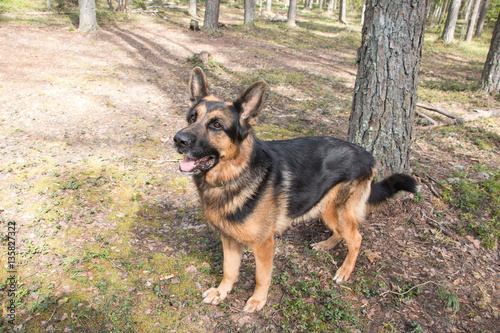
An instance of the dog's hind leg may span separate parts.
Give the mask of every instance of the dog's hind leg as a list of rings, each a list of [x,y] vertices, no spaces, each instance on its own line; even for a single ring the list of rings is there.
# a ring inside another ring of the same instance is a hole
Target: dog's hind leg
[[[347,196],[347,199],[339,204],[337,201],[330,202],[322,213],[321,217],[327,226],[333,231],[333,235],[325,241],[313,244],[314,249],[328,250],[334,247],[344,239],[348,248],[348,253],[342,265],[335,274],[334,279],[339,284],[347,280],[352,272],[358,255],[362,239],[358,229],[358,223],[364,216],[366,194],[360,193]]]
[[[223,235],[221,236],[223,247],[223,278],[220,284],[217,288],[211,288],[203,293],[203,303],[218,304],[225,299],[227,295],[232,289],[233,284],[238,280],[239,270],[243,249],[243,245],[229,237]]]
[[[274,239],[272,234],[267,240],[262,243],[252,247],[254,253],[256,264],[256,286],[253,295],[248,300],[244,308],[244,312],[252,312],[261,310],[264,306],[267,300],[268,289],[271,283],[272,266],[274,251]]]
[[[348,253],[341,267],[339,268],[334,277],[334,280],[339,284],[347,280],[350,276],[354,268],[362,241],[362,237],[359,232],[357,226],[358,222],[355,216],[346,212],[342,212],[340,215],[342,221],[339,224],[337,230],[342,238],[344,239],[348,248]]]

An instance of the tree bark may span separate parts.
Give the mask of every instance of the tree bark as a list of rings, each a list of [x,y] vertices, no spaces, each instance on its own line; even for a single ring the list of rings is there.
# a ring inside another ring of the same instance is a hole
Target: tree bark
[[[244,26],[248,28],[254,27],[255,16],[256,4],[256,0],[244,0]]]
[[[472,40],[475,26],[477,21],[479,9],[480,8],[481,0],[475,0],[473,8],[471,14],[466,38],[466,42],[470,43]]]
[[[79,0],[79,7],[80,11],[79,22],[79,30],[83,32],[96,31],[98,27],[96,16],[96,5],[95,0]]]
[[[500,92],[500,15],[499,13],[495,26],[492,37],[489,51],[485,63],[482,74],[481,83],[481,89],[489,93],[496,92]]]
[[[189,14],[192,16],[196,17],[197,13],[197,0],[190,0],[189,3]]]
[[[461,5],[461,0],[452,0],[451,4],[450,4],[443,32],[442,37],[441,37],[445,43],[451,43],[454,39],[454,35],[457,21],[459,12]]]
[[[479,38],[481,37],[482,32],[488,9],[490,2],[490,0],[483,0],[483,1],[480,12],[474,37]]]
[[[409,171],[410,166],[410,155],[417,98],[417,87],[423,41],[424,24],[426,11],[426,1],[402,0],[397,2],[390,0],[367,0],[364,25],[362,32],[362,44],[358,51],[358,72],[355,85],[352,109],[349,122],[348,140],[362,146],[373,154],[380,164],[379,173],[383,176],[390,173]]]
[[[290,0],[288,12],[287,24],[291,27],[295,27],[296,25],[296,16],[297,0]]]
[[[206,30],[210,30],[214,31],[218,30],[219,13],[220,1],[221,0],[206,0],[206,8],[204,18],[204,27],[202,27]]]
[[[339,11],[339,21],[342,23],[346,24],[347,22],[346,13],[347,1],[345,0],[340,0]]]

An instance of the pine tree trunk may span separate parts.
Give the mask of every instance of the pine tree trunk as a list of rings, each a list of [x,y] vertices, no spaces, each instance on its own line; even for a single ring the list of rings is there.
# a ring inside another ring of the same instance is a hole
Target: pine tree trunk
[[[287,22],[288,26],[293,27],[297,26],[296,25],[296,16],[297,0],[290,0],[288,14]]]
[[[80,11],[79,22],[79,30],[83,32],[87,32],[97,30],[98,26],[96,16],[96,5],[95,0],[79,0],[79,7]]]
[[[346,24],[347,22],[346,13],[346,9],[347,5],[346,0],[340,0],[339,13],[339,21],[342,23]]]
[[[206,7],[204,19],[204,27],[202,27],[206,30],[211,30],[213,31],[218,30],[219,10],[220,4],[220,0],[206,0]]]
[[[471,13],[470,20],[467,33],[466,40],[469,44],[472,40],[475,26],[477,21],[481,0],[475,0],[473,8]]]
[[[497,19],[493,33],[489,50],[482,74],[481,85],[482,90],[492,93],[493,92],[500,92],[500,13]]]
[[[448,13],[443,32],[442,37],[445,43],[450,43],[454,40],[454,36],[456,25],[461,4],[461,0],[452,0],[451,4],[450,4]]]
[[[424,24],[426,11],[426,1],[403,0],[396,2],[389,0],[367,0],[364,25],[362,35],[362,44],[358,51],[358,68],[348,132],[348,140],[362,146],[372,153],[380,163],[379,175],[383,176],[388,173],[409,171],[410,166],[410,153],[413,134],[413,124],[417,98],[417,87],[423,41]]]
[[[474,37],[479,38],[481,37],[482,32],[488,9],[490,2],[490,0],[483,0],[479,16],[475,33]]]
[[[255,16],[256,4],[256,0],[244,0],[244,26],[247,27],[254,27]]]
[[[272,7],[272,0],[266,0],[266,10],[267,12],[271,12],[272,8],[271,5]]]

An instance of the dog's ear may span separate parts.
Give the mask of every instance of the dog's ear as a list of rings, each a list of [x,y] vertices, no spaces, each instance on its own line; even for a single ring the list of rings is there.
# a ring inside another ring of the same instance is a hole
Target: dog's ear
[[[264,101],[265,93],[267,88],[267,84],[263,81],[259,81],[254,83],[243,92],[233,104],[239,110],[240,114],[240,119],[241,123],[251,126],[255,125],[258,116],[262,108]]]
[[[209,91],[207,81],[205,75],[203,71],[200,67],[195,67],[192,71],[191,76],[189,82],[189,98],[193,103],[200,99],[209,95]]]

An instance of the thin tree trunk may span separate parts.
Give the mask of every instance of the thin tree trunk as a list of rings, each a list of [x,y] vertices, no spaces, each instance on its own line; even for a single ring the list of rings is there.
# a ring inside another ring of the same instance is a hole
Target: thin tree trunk
[[[485,63],[482,74],[481,83],[481,89],[485,91],[490,93],[494,92],[498,93],[500,90],[500,15],[499,13],[495,26],[492,37],[489,51]]]
[[[79,0],[80,15],[79,18],[79,30],[83,32],[87,32],[97,30],[98,26],[96,16],[96,5],[95,0]]]
[[[189,5],[189,14],[192,16],[196,17],[197,13],[197,0],[190,0]]]
[[[366,8],[366,4],[363,4],[361,18],[361,26],[363,26],[364,25],[365,15]]]
[[[204,27],[202,27],[206,30],[211,30],[213,31],[218,30],[219,10],[220,4],[220,0],[206,0],[206,8],[204,18]]]
[[[347,23],[346,14],[346,10],[347,4],[346,0],[340,0],[339,13],[339,20],[340,22],[345,24]]]
[[[474,37],[475,36],[476,38],[480,38],[481,36],[489,5],[490,4],[490,0],[483,0],[476,29]]]
[[[287,22],[288,26],[293,27],[297,26],[296,25],[296,16],[297,0],[290,0],[289,5],[288,15]]]
[[[333,13],[334,1],[335,0],[329,0],[328,3],[328,8],[327,10],[329,14],[332,14]]]
[[[475,0],[475,2],[472,10],[469,24],[467,33],[466,42],[470,43],[472,40],[475,26],[477,21],[479,9],[480,8],[481,0]]]
[[[272,10],[272,0],[266,0],[266,10],[267,12],[271,12]]]
[[[440,24],[442,23],[445,12],[447,12],[447,10],[449,6],[449,2],[445,0],[443,3],[440,13],[438,21],[438,24]]]
[[[450,43],[454,40],[454,36],[456,25],[461,4],[461,0],[452,0],[451,5],[450,3],[449,9],[442,36],[441,38],[443,39],[445,43]]]
[[[244,26],[248,28],[254,27],[255,16],[256,6],[256,0],[244,0]]]
[[[470,14],[474,0],[468,0],[466,6],[464,18],[464,22],[468,22],[469,18],[470,18]]]
[[[413,135],[413,127],[417,98],[417,87],[423,41],[424,24],[426,11],[426,1],[401,0],[396,2],[392,0],[367,0],[365,19],[362,34],[362,44],[358,51],[358,72],[355,85],[351,116],[349,122],[348,140],[362,146],[372,153],[381,164],[380,173],[382,177],[387,173],[404,172],[410,169],[410,154]]]

